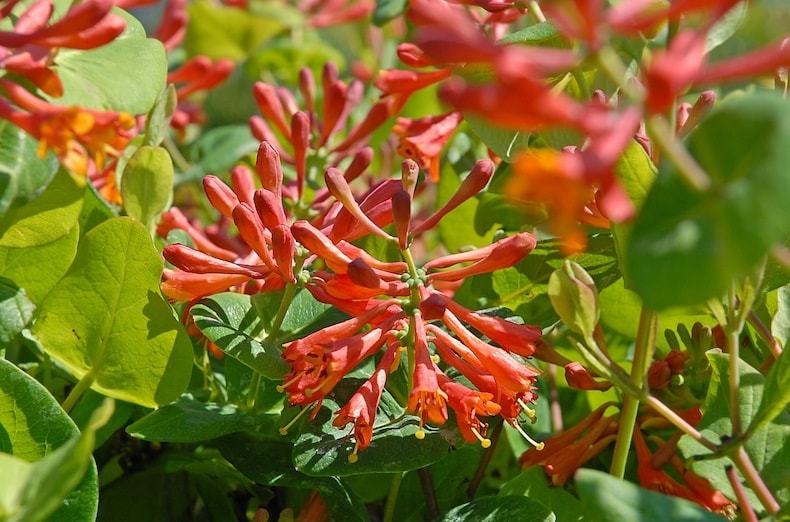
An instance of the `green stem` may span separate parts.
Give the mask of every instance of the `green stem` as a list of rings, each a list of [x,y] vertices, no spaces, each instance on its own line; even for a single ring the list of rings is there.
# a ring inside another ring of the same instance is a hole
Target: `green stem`
[[[266,336],[267,341],[275,339],[278,334],[283,321],[288,310],[294,298],[299,287],[297,284],[287,283],[286,287],[276,315],[272,323],[270,330]]]
[[[91,370],[77,383],[61,405],[65,412],[69,413],[74,406],[85,392],[89,389],[95,380],[95,376]]]
[[[657,314],[643,306],[641,311],[631,374],[631,380],[636,388],[644,389],[645,376],[651,359],[657,333]],[[634,432],[639,405],[639,398],[627,394],[624,398],[614,450],[610,473],[614,476],[622,479],[625,474],[626,463]]]
[[[740,325],[736,324],[737,306],[737,300],[734,288],[731,288],[729,292],[728,321],[724,327],[726,339],[726,346],[729,357],[728,370],[729,368],[729,391],[730,413],[732,425],[732,435],[735,439],[741,434],[742,428],[739,399],[740,377],[738,364],[739,360],[739,339]]]
[[[717,444],[707,439],[695,428],[679,416],[678,414],[655,397],[643,391],[644,395],[640,399],[683,432],[702,445],[713,452],[718,452],[720,448]]]
[[[578,85],[581,97],[584,100],[590,100],[592,96],[590,89],[583,70],[579,67],[574,67],[571,71],[572,76],[576,81]]]
[[[485,475],[485,473],[490,463],[502,434],[504,423],[500,422],[495,427],[491,436],[492,445],[484,451],[479,465],[467,489],[467,499],[471,501],[475,496],[478,489]]]
[[[664,119],[657,115],[647,116],[645,122],[650,138],[655,142],[665,155],[670,159],[677,169],[679,174],[689,187],[697,191],[703,191],[710,188],[711,181],[708,175],[699,165],[684,146],[675,137],[674,132]]]
[[[174,163],[180,172],[185,173],[191,168],[190,164],[181,153],[177,146],[169,134],[165,134],[163,142],[163,145],[170,155]]]
[[[386,502],[382,522],[392,522],[393,518],[394,518],[395,508],[397,501],[398,494],[404,474],[405,473],[399,472],[394,474]]]
[[[247,396],[247,409],[252,412],[254,412],[260,384],[261,374],[254,370],[250,384],[249,389]]]

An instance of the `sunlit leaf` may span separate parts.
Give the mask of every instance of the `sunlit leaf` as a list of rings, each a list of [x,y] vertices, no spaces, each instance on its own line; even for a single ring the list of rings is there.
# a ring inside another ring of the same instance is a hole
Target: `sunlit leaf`
[[[145,406],[164,404],[176,399],[186,387],[191,373],[192,359],[191,343],[184,330],[159,292],[159,284],[163,262],[153,246],[150,236],[143,226],[129,218],[114,218],[99,225],[85,235],[80,243],[75,260],[66,275],[47,296],[41,305],[33,333],[48,353],[67,367],[79,379],[90,379],[93,389],[110,396]]]
[[[158,147],[143,146],[138,149],[127,163],[121,182],[121,190],[124,208],[128,215],[138,220],[144,224],[151,230],[155,228],[158,217],[167,207],[172,197],[174,174],[173,164],[169,154],[164,148]]]

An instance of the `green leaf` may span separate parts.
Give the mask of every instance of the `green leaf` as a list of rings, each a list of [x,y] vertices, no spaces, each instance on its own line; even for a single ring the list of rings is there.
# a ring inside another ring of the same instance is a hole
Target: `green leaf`
[[[308,290],[301,290],[296,295],[290,305],[281,325],[278,340],[294,339],[305,336],[327,326],[341,322],[349,317],[330,305],[317,301]]]
[[[550,486],[545,473],[541,467],[531,467],[503,485],[498,494],[499,496],[516,495],[525,496],[531,498],[540,499],[541,504],[557,515],[558,520],[567,522],[581,520],[584,515],[581,503],[565,489]]]
[[[280,351],[276,345],[258,340],[259,336],[263,335],[263,325],[251,303],[250,296],[228,292],[215,295],[202,300],[190,310],[196,325],[204,335],[222,349],[225,353],[238,360],[270,380],[281,380],[289,368],[280,356]]]
[[[522,29],[509,34],[500,39],[498,43],[507,44],[521,44],[547,46],[556,46],[552,44],[557,41],[564,41],[562,35],[551,22],[545,21],[534,24]]]
[[[32,319],[35,306],[27,297],[24,291],[17,286],[13,281],[4,277],[0,276],[0,349],[9,344],[12,339],[23,330]]]
[[[777,310],[771,322],[771,334],[778,339],[781,346],[785,347],[790,339],[790,286],[783,286],[777,290]]]
[[[450,446],[440,430],[424,428],[426,437],[419,441],[414,435],[419,429],[419,418],[399,412],[390,417],[380,412],[374,423],[372,442],[369,448],[359,452],[359,460],[351,464],[348,459],[354,448],[354,443],[349,436],[352,427],[338,428],[332,425],[332,421],[341,404],[347,402],[336,398],[339,393],[348,398],[362,382],[356,379],[346,379],[323,401],[322,406],[314,419],[306,423],[294,446],[293,459],[297,470],[312,476],[340,476],[374,472],[384,470],[391,472],[412,470],[431,464],[445,455]]]
[[[401,15],[406,10],[407,0],[376,0],[376,7],[372,16],[372,21],[375,25],[380,26],[384,25],[387,22]]]
[[[492,150],[501,158],[506,162],[512,162],[517,153],[527,149],[529,145],[529,133],[500,128],[488,124],[483,118],[468,113],[464,113],[464,119],[467,123],[472,131]]]
[[[267,422],[274,427],[279,421],[279,415],[255,415],[246,413],[233,404],[222,404],[204,403],[188,398],[175,403],[163,406],[135,422],[126,428],[128,434],[144,440],[153,441],[191,443],[217,438],[228,434],[253,428]]]
[[[268,440],[247,432],[242,432],[229,435],[217,440],[216,444],[223,456],[237,469],[250,479],[263,485],[317,489],[321,494],[334,520],[367,522],[369,518],[366,510],[360,499],[345,487],[338,477],[311,477],[295,469],[291,460],[291,444],[278,440]]]
[[[124,208],[129,216],[138,220],[147,226],[149,230],[155,229],[159,216],[168,206],[172,197],[174,174],[173,164],[169,154],[164,148],[159,147],[141,146],[134,154],[126,165],[121,182],[121,192],[123,199]]]
[[[78,187],[72,179],[65,171],[61,170],[54,178],[43,193],[31,203],[8,212],[0,224],[0,247],[24,248],[45,245],[54,241],[69,233],[77,221],[83,202],[84,187]]]
[[[578,492],[586,513],[590,513],[597,520],[605,522],[617,522],[629,520],[637,520],[645,522],[674,522],[680,520],[687,522],[697,521],[704,522],[725,522],[726,518],[709,512],[700,506],[687,500],[662,494],[644,489],[632,483],[618,479],[604,472],[581,468],[575,475]]]
[[[64,95],[59,98],[45,97],[53,104],[65,106],[75,105],[98,110],[124,111],[133,114],[145,114],[150,110],[166,83],[167,63],[164,47],[158,40],[146,37],[142,25],[131,15],[121,10],[114,10],[115,14],[123,15],[127,25],[123,33],[109,44],[89,50],[60,49],[57,55],[55,68],[64,86]]]
[[[78,378],[91,381],[93,389],[109,396],[150,407],[171,402],[184,391],[190,378],[192,362],[192,345],[184,329],[175,318],[170,307],[158,291],[163,263],[144,227],[130,218],[114,218],[95,227],[83,237],[73,264],[65,276],[46,297],[40,307],[39,318],[31,331],[49,354],[62,363]]]
[[[249,125],[227,125],[211,129],[200,136],[190,147],[191,160],[196,163],[193,169],[199,170],[201,175],[205,173],[213,173],[217,174],[228,170],[236,164],[240,158],[257,151],[259,142],[252,137]]]
[[[281,21],[268,17],[252,15],[240,9],[214,5],[206,0],[202,0],[188,5],[189,19],[186,35],[183,44],[188,56],[192,57],[202,55],[213,59],[228,58],[238,61],[244,60],[254,50],[285,28]]]
[[[49,513],[43,513],[44,503],[56,500],[56,510],[48,520],[70,522],[95,520],[98,501],[98,484],[96,468],[91,457],[94,442],[75,450],[68,445],[79,437],[79,430],[57,402],[43,386],[11,363],[0,358],[0,453],[13,455],[17,460],[0,463],[3,478],[0,482],[0,503],[7,508],[9,499],[16,498],[16,493],[27,495],[31,494],[21,476],[11,480],[11,465],[17,470],[28,469],[28,480],[38,482],[37,487],[62,486],[66,487],[34,501],[25,496],[25,505],[35,508],[25,520],[42,519]],[[51,461],[31,471],[24,463],[42,462],[44,458],[61,448],[65,448]],[[76,483],[70,482],[76,478]]]
[[[555,322],[558,318],[552,306],[547,293],[549,279],[554,270],[560,267],[565,257],[561,251],[559,243],[552,241],[541,241],[536,248],[522,261],[512,267],[494,272],[491,277],[493,288],[499,299],[488,303],[489,306],[504,306],[516,312],[530,324],[535,324],[545,327]],[[590,238],[587,251],[571,258],[582,267],[592,276],[600,292],[619,278],[619,273],[611,237],[600,236]]]
[[[98,192],[92,184],[88,184],[88,188],[85,192],[84,200],[82,210],[79,218],[80,234],[83,235],[97,225],[111,218],[119,216],[119,210],[117,206],[109,204]]]
[[[447,249],[453,253],[470,246],[479,247],[490,244],[493,237],[493,232],[478,234],[474,226],[475,215],[480,201],[474,197],[469,199],[450,212],[441,220],[437,226],[442,241]],[[462,184],[459,175],[449,163],[445,162],[442,167],[442,171],[438,185],[437,200],[437,208],[451,198]]]
[[[38,157],[38,142],[21,129],[6,121],[0,120],[0,221],[9,209],[23,205],[35,199],[43,190],[58,170],[58,162],[54,155],[49,154],[43,158]]]
[[[67,234],[49,243],[40,246],[25,248],[13,248],[0,246],[0,272],[24,289],[27,296],[33,303],[40,303],[48,293],[67,271],[76,254],[80,228],[75,224]]]
[[[638,212],[642,208],[648,193],[656,177],[657,169],[641,145],[632,140],[615,165],[618,180]],[[633,226],[631,222],[613,223],[612,229],[619,260],[623,271],[623,256],[627,249],[628,240]],[[630,282],[627,274],[624,275],[626,287],[630,289]]]
[[[625,264],[633,288],[652,309],[661,309],[675,305],[696,304],[722,295],[733,281],[749,272],[763,259],[773,245],[790,235],[790,214],[775,209],[790,208],[790,180],[783,172],[790,159],[790,106],[779,96],[772,93],[760,92],[731,98],[720,104],[689,138],[688,148],[701,167],[709,174],[712,186],[709,190],[695,191],[684,182],[673,164],[664,163],[635,223],[626,249]]]
[[[451,510],[441,518],[439,522],[494,522],[506,520],[527,520],[537,522],[554,522],[557,517],[542,504],[530,498],[515,496],[497,496],[495,497],[484,497],[456,507]]]
[[[785,349],[774,363],[766,378],[763,396],[758,409],[747,431],[747,436],[755,433],[763,428],[770,422],[782,413],[788,414],[787,407],[790,402],[790,356]]]
[[[753,432],[743,447],[765,482],[780,503],[790,502],[790,488],[786,479],[786,474],[790,460],[790,412],[782,411],[772,422]],[[732,424],[730,418],[729,373],[729,356],[713,349],[706,354],[711,364],[712,374],[703,407],[704,415],[696,427],[707,439],[717,442],[732,436]],[[749,426],[753,421],[764,396],[764,377],[755,369],[740,359],[737,363],[740,380],[738,391],[738,401],[742,426]],[[735,466],[728,457],[708,460],[693,460],[692,471],[710,480],[713,487],[721,491],[731,499],[736,498],[725,472],[726,466]],[[678,447],[686,458],[710,455],[710,451],[685,434],[680,441]],[[744,488],[752,506],[757,509],[760,503],[753,491],[744,484]]]
[[[706,51],[708,53],[728,40],[735,34],[740,25],[744,22],[747,12],[747,2],[743,1],[737,3],[724,13],[710,29],[706,34]]]
[[[148,114],[145,123],[145,137],[144,144],[155,147],[160,145],[169,132],[171,120],[176,108],[178,99],[177,98],[175,86],[169,83],[166,88],[160,93]]]

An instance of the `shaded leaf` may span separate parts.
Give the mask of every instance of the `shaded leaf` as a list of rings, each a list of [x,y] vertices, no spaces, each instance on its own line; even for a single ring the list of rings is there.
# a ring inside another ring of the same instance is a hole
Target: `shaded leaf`
[[[250,479],[264,485],[317,489],[321,494],[335,520],[368,521],[368,514],[360,499],[346,488],[338,477],[312,477],[304,474],[295,469],[291,460],[291,444],[283,441],[271,440],[245,432],[228,435],[217,440],[216,444],[223,456],[237,469]]]
[[[250,296],[228,292],[215,295],[202,300],[190,310],[196,325],[204,335],[222,349],[225,353],[238,360],[270,380],[281,380],[289,368],[280,356],[280,351],[277,346],[271,343],[258,340],[263,334],[263,325],[255,309],[251,303]]]
[[[456,507],[451,510],[440,519],[441,522],[493,522],[505,520],[528,520],[536,522],[553,522],[557,519],[550,510],[537,501],[530,498],[517,496],[498,496],[494,497],[484,497]]]
[[[59,163],[53,154],[48,154],[42,158],[37,155],[39,143],[21,129],[6,121],[0,119],[0,221],[9,209],[26,204],[34,199],[41,193],[57,171]]]
[[[25,328],[32,318],[35,307],[33,303],[28,299],[24,291],[17,286],[13,281],[4,277],[0,277],[0,349],[9,344],[11,340]]]
[[[542,467],[536,466],[526,470],[503,485],[498,494],[499,496],[518,495],[539,499],[540,503],[555,514],[559,521],[571,521],[583,519],[584,513],[580,501],[564,489],[551,486]]]
[[[594,520],[605,522],[619,522],[627,520],[638,520],[646,522],[673,522],[681,520],[688,522],[696,521],[705,522],[724,522],[727,518],[711,513],[698,505],[687,500],[647,490],[627,481],[621,480],[603,472],[589,469],[580,469],[575,475],[578,492],[586,513],[590,513]]]
[[[95,227],[83,237],[73,264],[65,276],[46,297],[40,307],[39,318],[32,331],[47,352],[63,364],[79,379],[90,379],[94,390],[110,396],[149,407],[167,403],[177,398],[186,387],[191,374],[192,358],[191,343],[183,327],[174,317],[170,307],[158,291],[163,262],[144,227],[130,218],[113,218]]]
[[[127,433],[142,440],[169,442],[197,442],[217,438],[224,435],[253,428],[264,423],[276,426],[279,420],[279,415],[255,415],[246,413],[233,404],[222,404],[204,403],[188,398],[159,408],[125,428]]]
[[[781,97],[772,93],[759,92],[730,98],[719,105],[688,139],[688,149],[710,178],[712,185],[709,190],[697,191],[689,187],[670,163],[662,164],[659,174],[634,225],[625,254],[626,270],[633,288],[651,308],[662,309],[670,306],[696,304],[723,294],[732,281],[746,274],[762,260],[773,244],[784,239],[790,232],[790,214],[775,209],[790,207],[790,179],[783,172],[790,159],[790,150],[786,146],[790,138],[790,108]]]
[[[0,482],[0,498],[4,504],[16,494],[7,487],[25,489],[24,477],[18,476],[13,480],[5,480],[12,476],[11,466],[32,481],[43,481],[51,485],[58,485],[62,482],[65,488],[49,493],[56,502],[56,510],[48,520],[68,522],[95,520],[98,501],[98,482],[96,468],[91,455],[93,440],[88,446],[74,452],[72,446],[80,435],[77,427],[48,391],[38,382],[5,359],[0,358],[0,458],[4,454],[11,454],[15,459],[0,463],[3,478]],[[59,448],[65,448],[55,459],[53,471],[50,463],[46,465],[54,475],[45,475],[44,468],[31,469],[27,463],[40,462]],[[64,465],[65,475],[58,475],[60,464]],[[39,514],[35,510],[29,515],[43,518],[47,515]],[[38,498],[33,506],[45,500]],[[71,482],[76,476],[77,482]]]

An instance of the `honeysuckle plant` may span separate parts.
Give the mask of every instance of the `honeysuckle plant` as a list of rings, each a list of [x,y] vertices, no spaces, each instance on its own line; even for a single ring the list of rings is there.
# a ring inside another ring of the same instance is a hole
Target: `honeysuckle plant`
[[[783,352],[790,334],[790,171],[790,108],[786,99],[790,61],[789,6],[777,0],[373,0],[279,1],[4,0],[0,5],[0,520],[499,520],[780,520],[790,517],[790,364]]]

